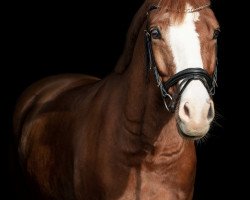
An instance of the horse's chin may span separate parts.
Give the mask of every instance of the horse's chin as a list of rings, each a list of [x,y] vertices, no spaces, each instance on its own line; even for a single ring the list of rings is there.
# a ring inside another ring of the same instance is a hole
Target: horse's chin
[[[177,121],[177,126],[178,132],[182,138],[183,137],[184,139],[193,140],[198,140],[205,136],[206,134],[207,133],[197,134],[187,133],[184,131],[182,129],[179,123]]]

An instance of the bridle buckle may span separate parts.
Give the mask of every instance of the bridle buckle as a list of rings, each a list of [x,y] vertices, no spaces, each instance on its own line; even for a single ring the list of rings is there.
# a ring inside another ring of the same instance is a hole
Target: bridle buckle
[[[170,105],[173,100],[172,96],[169,94],[167,92],[163,98],[163,101],[166,109],[170,112],[171,111],[172,113],[171,109],[172,111],[171,107],[173,106],[169,105],[168,106],[168,102],[167,104],[166,99],[169,99],[170,103]]]

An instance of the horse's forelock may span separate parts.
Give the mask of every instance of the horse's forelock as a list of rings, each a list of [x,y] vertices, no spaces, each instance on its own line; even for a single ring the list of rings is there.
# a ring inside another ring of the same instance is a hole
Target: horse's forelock
[[[162,12],[161,13],[171,12],[171,19],[176,22],[179,23],[180,23],[183,21],[185,14],[187,11],[187,4],[189,4],[193,9],[197,8],[210,4],[210,0],[162,0],[159,6]]]

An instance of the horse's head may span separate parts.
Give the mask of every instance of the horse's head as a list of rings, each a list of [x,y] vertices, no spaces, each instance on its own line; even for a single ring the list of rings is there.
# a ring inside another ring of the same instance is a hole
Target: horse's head
[[[175,112],[177,122],[180,134],[188,138],[195,139],[203,137],[208,131],[215,114],[213,101],[211,97],[213,95],[216,84],[216,40],[219,29],[218,23],[212,11],[209,7],[209,4],[203,1],[203,4],[191,3],[185,3],[185,5],[177,4],[176,7],[168,5],[158,5],[151,7],[148,13],[147,22],[145,33],[146,48],[146,52],[148,60],[148,66],[154,71],[154,75],[161,91],[166,108],[170,111]]]

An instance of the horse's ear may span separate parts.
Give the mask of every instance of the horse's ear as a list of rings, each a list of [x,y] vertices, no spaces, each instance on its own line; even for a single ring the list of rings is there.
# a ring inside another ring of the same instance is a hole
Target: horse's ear
[[[129,29],[127,35],[125,46],[123,52],[118,61],[116,65],[115,70],[116,73],[120,73],[124,72],[127,67],[130,63],[132,58],[135,44],[141,27],[146,17],[146,15],[148,8],[148,2],[149,1],[145,0],[144,4],[142,5],[134,17],[131,24]]]

